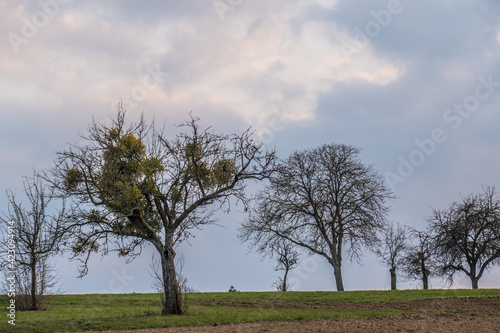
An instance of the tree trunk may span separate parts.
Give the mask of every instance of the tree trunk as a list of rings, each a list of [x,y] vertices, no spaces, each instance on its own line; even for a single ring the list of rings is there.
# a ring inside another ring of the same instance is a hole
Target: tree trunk
[[[391,281],[391,290],[396,290],[397,288],[396,268],[397,267],[391,267],[389,271],[390,271]]]
[[[36,271],[36,262],[35,262],[30,265],[31,273],[31,309],[33,310],[37,310],[37,306],[36,289],[37,284]]]
[[[472,287],[472,289],[478,289],[478,284],[479,278],[475,277],[471,277]]]
[[[479,278],[480,277],[476,276],[476,266],[477,262],[474,262],[474,263],[470,265],[470,273],[468,274],[471,280],[472,285],[472,289],[478,289],[478,284]]]
[[[333,265],[334,273],[337,289],[337,291],[344,291],[344,288],[341,273],[341,267],[339,263],[334,263]]]
[[[426,290],[428,289],[428,281],[429,271],[426,269],[424,269],[422,273],[423,289]]]
[[[174,263],[175,253],[173,249],[173,240],[170,245],[168,243],[164,250],[161,254],[161,260],[163,281],[164,297],[164,301],[163,306],[162,315],[167,315],[171,314],[175,315],[179,315],[183,313],[182,308],[182,302],[181,293],[177,279],[176,274],[175,267]]]
[[[287,277],[289,270],[290,269],[286,268],[283,280],[282,289],[282,291],[287,291],[289,288],[287,284]]]
[[[428,279],[430,272],[427,268],[425,264],[425,259],[420,259],[420,263],[422,275],[423,289],[426,290],[428,289]]]

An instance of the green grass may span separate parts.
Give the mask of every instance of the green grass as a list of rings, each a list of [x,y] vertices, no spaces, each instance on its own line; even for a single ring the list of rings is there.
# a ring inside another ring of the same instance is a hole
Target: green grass
[[[204,304],[203,301],[217,300],[222,301],[245,301],[258,300],[288,302],[362,302],[388,302],[455,297],[469,297],[500,296],[500,289],[480,289],[476,290],[421,290],[322,292],[272,292],[200,293],[188,294],[188,300],[190,305],[188,314],[181,316],[160,316],[160,296],[156,294],[108,294],[64,295],[56,296],[50,309],[45,311],[16,311],[16,326],[7,325],[7,299],[1,298],[0,305],[3,310],[0,332],[59,332],[97,330],[124,329],[203,325],[267,321],[302,320],[318,318],[351,317],[379,317],[404,314],[404,311],[388,310],[316,309],[308,308],[239,307],[224,305]]]
[[[428,299],[458,297],[471,297],[500,296],[500,289],[448,289],[444,290],[438,289],[431,289],[427,290],[412,290],[380,291],[356,291],[334,292],[327,291],[305,292],[288,292],[284,293],[278,292],[246,292],[230,293],[226,292],[222,293],[197,293],[189,295],[190,299],[201,300],[233,300],[244,301],[259,300],[276,301],[299,302],[318,302],[322,303],[329,302],[354,302],[363,303],[386,302],[394,302],[409,301],[423,299]]]

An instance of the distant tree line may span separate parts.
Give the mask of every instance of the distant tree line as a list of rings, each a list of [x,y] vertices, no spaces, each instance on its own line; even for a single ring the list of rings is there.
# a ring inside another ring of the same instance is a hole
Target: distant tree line
[[[421,279],[423,289],[428,289],[430,276],[445,278],[453,285],[455,275],[461,273],[470,279],[472,288],[477,290],[479,280],[488,269],[500,263],[500,199],[494,187],[484,187],[483,192],[469,195],[456,202],[452,202],[448,208],[443,210],[433,209],[432,214],[426,218],[427,229],[423,231],[399,225],[390,224],[384,231],[381,238],[382,246],[374,251],[390,268],[391,282],[391,289],[396,289],[396,270],[400,270],[407,279]]]
[[[293,248],[304,249],[309,253],[323,256],[332,267],[338,292],[344,290],[341,268],[343,255],[347,254],[351,259],[359,257],[361,248],[369,249],[377,255],[381,262],[389,267],[391,289],[397,289],[397,271],[401,273],[405,280],[421,279],[423,289],[429,289],[429,277],[447,278],[451,286],[457,273],[465,274],[471,280],[472,288],[478,288],[478,282],[486,270],[500,263],[500,199],[494,187],[484,187],[482,193],[472,194],[442,210],[433,209],[431,215],[425,218],[428,227],[422,231],[385,220],[388,208],[385,204],[393,195],[372,167],[363,165],[358,157],[360,149],[340,144],[334,144],[292,153],[288,159],[278,161],[275,172],[269,177],[269,183],[257,196],[257,201],[248,218],[242,225],[239,236],[258,252],[283,257],[277,244],[284,242]]]
[[[142,118],[136,123],[128,123],[125,118],[125,111],[121,105],[110,126],[92,121],[81,143],[58,153],[55,166],[26,179],[24,192],[28,201],[24,204],[8,191],[9,211],[3,214],[1,232],[5,241],[12,232],[8,226],[15,225],[17,256],[1,262],[2,270],[9,264],[17,267],[17,281],[23,285],[23,294],[15,299],[27,309],[44,309],[43,296],[54,290],[56,278],[49,257],[66,252],[71,252],[71,258],[80,262],[79,271],[81,277],[88,273],[88,261],[92,253],[114,251],[130,260],[140,255],[144,246],[151,245],[157,250],[159,260],[153,263],[153,273],[162,296],[162,314],[183,314],[181,292],[194,290],[176,268],[176,246],[191,236],[193,231],[216,221],[216,211],[230,212],[232,202],[242,204],[249,217],[241,224],[238,236],[254,250],[277,261],[276,271],[284,271],[274,286],[280,291],[290,290],[289,273],[298,265],[301,253],[321,256],[332,268],[334,280],[338,291],[344,290],[342,271],[344,257],[359,260],[364,249],[372,251],[389,270],[392,289],[396,289],[398,272],[406,279],[420,279],[424,289],[429,288],[429,277],[445,277],[452,283],[457,273],[469,276],[474,289],[487,269],[500,263],[500,200],[494,187],[485,187],[482,193],[472,194],[442,210],[434,209],[426,219],[428,228],[424,231],[387,221],[388,201],[395,197],[372,166],[361,163],[359,148],[342,144],[325,144],[320,147],[293,152],[288,158],[279,159],[274,150],[266,150],[262,144],[257,144],[250,129],[240,134],[220,134],[199,125],[199,119],[192,116],[179,126],[181,132],[169,140],[164,132]],[[266,181],[265,187],[252,198],[246,191],[248,181]],[[9,253],[8,242],[3,241],[0,246],[2,253]]]

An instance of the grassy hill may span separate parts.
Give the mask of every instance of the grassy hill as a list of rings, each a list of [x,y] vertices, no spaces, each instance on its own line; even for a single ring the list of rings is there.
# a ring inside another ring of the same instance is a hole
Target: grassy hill
[[[317,292],[245,292],[199,293],[187,294],[188,313],[182,316],[160,316],[160,298],[158,294],[105,294],[63,295],[55,296],[51,308],[45,311],[16,311],[16,326],[7,324],[7,299],[2,298],[0,302],[4,313],[0,328],[0,332],[63,332],[97,330],[150,328],[180,326],[189,326],[266,321],[277,321],[300,320],[319,318],[348,318],[377,317],[406,314],[412,312],[408,308],[367,306],[353,307],[352,304],[367,305],[374,303],[392,303],[444,298],[500,296],[500,289],[454,290],[432,290],[375,291]],[[338,303],[335,307],[323,305]]]

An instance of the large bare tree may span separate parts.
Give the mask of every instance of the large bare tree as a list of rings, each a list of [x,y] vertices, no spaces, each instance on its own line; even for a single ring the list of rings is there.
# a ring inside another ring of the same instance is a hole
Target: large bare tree
[[[4,240],[10,237],[14,242],[5,241],[0,243],[0,251],[9,255],[4,258],[11,258],[11,261],[3,261],[0,266],[4,269],[8,263],[9,271],[15,272],[18,292],[16,296],[17,305],[20,309],[31,310],[37,310],[46,308],[46,296],[57,291],[56,285],[57,281],[54,270],[54,266],[49,262],[50,258],[62,252],[66,241],[68,220],[66,215],[70,213],[66,206],[64,200],[56,203],[57,199],[55,193],[50,188],[46,187],[38,176],[34,175],[33,177],[25,177],[24,184],[24,196],[25,202],[16,198],[13,192],[7,192],[9,210],[0,219],[3,223],[0,230]],[[15,247],[9,245],[15,243]]]
[[[360,148],[341,144],[326,144],[317,148],[293,153],[279,164],[267,187],[257,195],[258,200],[250,216],[241,227],[239,236],[245,241],[249,241],[254,246],[264,243],[275,242],[283,239],[324,257],[333,267],[337,290],[344,290],[341,271],[342,257],[347,242],[349,252],[352,257],[359,257],[359,252],[362,247],[372,247],[377,241],[377,231],[381,230],[386,223],[385,218],[388,208],[384,203],[393,196],[384,183],[383,178],[374,171],[373,167],[364,165],[359,158]]]
[[[405,226],[391,222],[382,233],[381,242],[382,242],[381,247],[376,247],[373,252],[378,256],[383,263],[389,266],[389,270],[391,279],[391,290],[397,290],[397,270],[404,261],[405,257],[404,256],[407,246],[407,231]]]
[[[73,198],[79,210],[73,230],[77,237],[72,249],[82,259],[81,272],[82,276],[88,272],[87,263],[90,253],[100,251],[105,254],[114,247],[120,255],[135,259],[145,244],[152,244],[159,253],[165,298],[162,314],[182,314],[180,289],[174,265],[175,245],[190,236],[192,231],[215,221],[213,214],[217,209],[230,210],[230,199],[234,198],[247,208],[248,199],[245,193],[246,182],[250,180],[260,180],[269,176],[272,171],[275,156],[274,152],[266,152],[255,143],[249,130],[239,134],[216,134],[209,128],[200,128],[198,119],[193,117],[178,127],[182,131],[171,139],[155,128],[154,123],[147,124],[142,117],[138,122],[127,125],[124,108],[120,107],[118,113],[110,125],[92,122],[82,144],[74,145],[58,154],[57,164],[51,173],[54,186],[67,196]]]
[[[429,226],[433,233],[441,264],[441,272],[447,275],[452,283],[455,273],[464,273],[470,278],[473,289],[477,289],[479,280],[487,269],[493,265],[500,263],[500,200],[494,187],[485,187],[482,193],[472,194],[457,202],[453,202],[447,210],[434,210],[432,215],[428,218]]]

